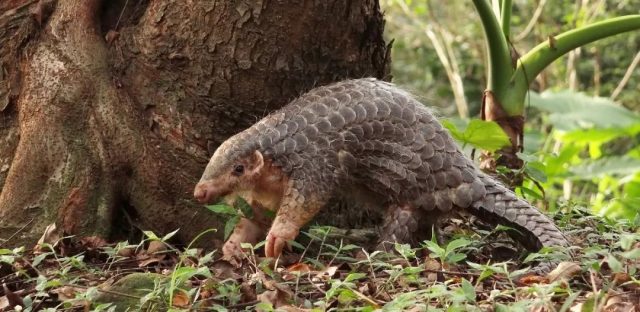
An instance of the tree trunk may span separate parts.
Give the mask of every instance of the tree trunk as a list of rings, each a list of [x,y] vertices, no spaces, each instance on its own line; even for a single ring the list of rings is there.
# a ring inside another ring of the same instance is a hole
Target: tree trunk
[[[94,236],[121,240],[138,228],[162,234],[180,228],[178,239],[186,243],[208,228],[221,228],[221,220],[191,199],[192,190],[213,151],[224,140],[312,87],[349,77],[373,76],[387,79],[389,51],[382,38],[383,21],[377,0],[269,1],[256,0],[226,1],[59,0],[11,0],[0,3],[0,185],[0,245],[13,246],[34,242],[48,224],[55,223],[65,235]],[[201,241],[208,246],[219,244],[219,233]]]

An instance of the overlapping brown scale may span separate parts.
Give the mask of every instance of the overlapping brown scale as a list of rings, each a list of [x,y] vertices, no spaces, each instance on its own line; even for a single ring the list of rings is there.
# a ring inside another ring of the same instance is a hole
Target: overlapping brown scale
[[[331,122],[326,118],[320,118],[314,125],[320,133],[327,133],[331,131],[333,129],[332,126]]]
[[[403,106],[402,107],[402,112],[400,116],[400,118],[410,124],[414,124],[416,121],[416,117],[415,112],[412,106],[405,105]]]
[[[455,188],[459,185],[463,183],[461,171],[457,168],[453,167],[446,171],[446,185],[451,188]]]
[[[356,117],[354,122],[356,123],[360,123],[364,122],[367,118],[368,112],[365,107],[363,102],[358,102],[357,104],[352,107],[352,108],[356,115]]]
[[[443,167],[443,155],[440,153],[434,153],[434,155],[430,158],[424,161],[429,164],[429,165],[432,171],[438,171],[442,169]]]
[[[359,140],[363,139],[365,134],[364,133],[363,126],[361,125],[353,125],[349,127],[348,131],[358,138],[358,140]]]
[[[351,103],[356,103],[364,99],[365,97],[363,93],[364,92],[359,91],[358,88],[351,88],[347,90],[347,92],[351,99]]]
[[[432,141],[436,135],[436,130],[433,125],[426,124],[422,124],[419,126],[419,130],[422,136],[425,141]]]
[[[448,153],[445,152],[441,154],[445,155],[441,158],[443,159],[443,163],[442,167],[444,170],[448,170],[452,168],[452,165],[453,157]]]
[[[369,123],[371,126],[373,130],[373,132],[371,136],[374,138],[377,138],[383,135],[384,131],[384,126],[382,122],[378,120],[374,120]]]
[[[445,139],[443,134],[439,132],[436,132],[432,138],[431,137],[430,142],[433,146],[435,150],[439,151],[443,151],[445,146]]]
[[[308,125],[311,125],[315,123],[319,117],[316,113],[309,109],[305,109],[299,112],[300,116],[304,117]]]
[[[327,119],[331,124],[332,130],[334,131],[338,131],[342,129],[345,125],[346,123],[344,117],[338,112],[332,112],[328,115]]]
[[[377,108],[377,112],[375,116],[374,115],[375,118],[380,120],[384,120],[390,117],[391,112],[390,105],[386,100],[380,99],[376,99],[374,104]]]
[[[349,124],[353,123],[356,119],[356,113],[353,108],[346,106],[339,108],[338,113],[343,117],[345,124]]]
[[[431,210],[435,209],[436,205],[436,203],[435,196],[433,192],[424,192],[414,201],[414,205],[419,208],[427,210]]]
[[[333,111],[332,107],[337,107],[339,103],[338,102],[335,98],[328,97],[324,97],[321,101],[317,102],[310,102],[310,103],[307,109],[313,112],[316,116],[321,117],[327,116],[331,111]]]
[[[365,110],[366,114],[365,116],[366,116],[364,120],[370,119],[374,119],[377,115],[378,111],[377,103],[374,103],[371,99],[367,101],[361,102],[359,106],[360,107]]]
[[[449,211],[452,209],[453,205],[450,194],[449,193],[449,189],[446,189],[434,192],[435,202],[436,206],[439,210],[444,212]]]
[[[338,102],[338,106],[334,106],[336,107],[346,105],[351,102],[351,97],[348,93],[344,92],[341,92],[334,95],[333,96],[337,101]]]

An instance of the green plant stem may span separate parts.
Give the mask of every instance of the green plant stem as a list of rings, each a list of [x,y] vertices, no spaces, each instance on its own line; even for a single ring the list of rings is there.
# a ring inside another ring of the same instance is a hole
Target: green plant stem
[[[600,39],[630,31],[640,29],[640,15],[628,15],[609,19],[565,32],[536,46],[522,57],[508,85],[507,92],[505,97],[499,96],[503,109],[511,116],[523,115],[524,110],[525,97],[530,84],[538,74],[554,61],[573,49],[577,48]]]
[[[494,14],[496,18],[500,18],[500,13],[503,0],[488,0],[486,1],[491,1],[491,6]]]
[[[501,17],[500,15],[502,31],[504,36],[504,37],[508,39],[510,35],[510,25],[512,9],[512,0],[502,0],[501,9]]]
[[[511,63],[511,58],[506,38],[503,33],[499,23],[489,3],[485,0],[473,0],[473,3],[477,10],[481,20],[487,42],[489,70],[488,73],[488,85],[487,89],[491,91],[496,95],[498,99],[502,99],[505,95],[506,91],[509,86],[509,77],[512,77],[513,69]]]

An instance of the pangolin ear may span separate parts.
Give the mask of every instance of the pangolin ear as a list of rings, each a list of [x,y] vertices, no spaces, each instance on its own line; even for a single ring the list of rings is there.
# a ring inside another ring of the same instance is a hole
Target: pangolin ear
[[[254,174],[258,172],[263,168],[264,164],[264,158],[262,154],[259,150],[256,150],[253,155],[252,154],[251,161],[250,170],[252,174]]]

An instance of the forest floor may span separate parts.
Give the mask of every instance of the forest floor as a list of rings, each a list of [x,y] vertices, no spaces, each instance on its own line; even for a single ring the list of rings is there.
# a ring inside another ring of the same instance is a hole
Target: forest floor
[[[444,246],[429,241],[416,248],[396,244],[394,253],[364,252],[360,247],[346,242],[344,232],[328,227],[312,227],[301,235],[303,243],[293,243],[293,249],[275,262],[261,257],[261,244],[249,249],[240,269],[218,259],[220,254],[187,247],[177,247],[170,244],[172,233],[162,238],[145,231],[143,241],[136,244],[127,243],[109,244],[98,238],[58,238],[49,230],[36,248],[0,249],[0,311],[235,311],[250,310],[275,311],[530,311],[640,311],[640,236],[637,224],[608,220],[587,213],[573,206],[570,213],[558,213],[553,216],[573,245],[569,250],[545,250],[529,255],[505,235],[503,227],[489,228],[475,220],[467,223],[464,218],[451,218],[442,231],[448,239]],[[526,266],[546,258],[561,263],[556,270],[543,276],[526,274]]]

